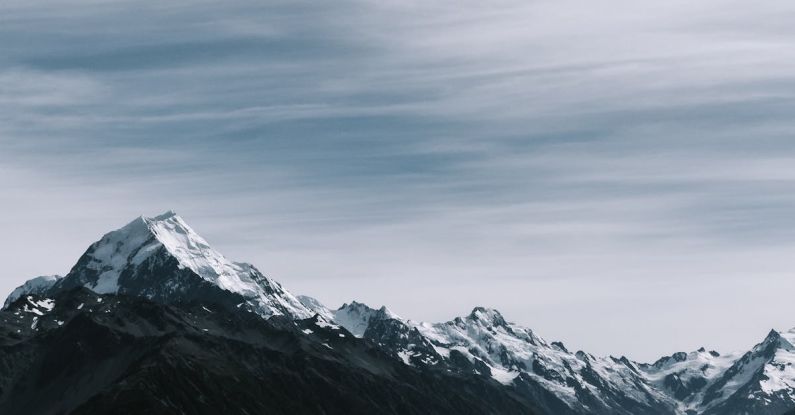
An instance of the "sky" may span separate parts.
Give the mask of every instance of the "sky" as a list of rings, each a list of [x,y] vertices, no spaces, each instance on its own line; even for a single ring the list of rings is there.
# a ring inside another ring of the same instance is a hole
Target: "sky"
[[[376,306],[384,304],[405,318],[443,322],[479,306],[490,306],[549,340],[563,340],[569,349],[652,361],[663,355],[705,347],[722,351],[743,350],[762,340],[769,330],[795,327],[795,61],[795,2],[574,0],[254,2],[237,1],[7,0],[0,2],[0,272],[0,292],[7,292],[34,275],[65,274],[93,241],[137,217],[174,209],[216,248],[232,259],[250,262],[297,294],[312,295],[333,308],[354,299]]]

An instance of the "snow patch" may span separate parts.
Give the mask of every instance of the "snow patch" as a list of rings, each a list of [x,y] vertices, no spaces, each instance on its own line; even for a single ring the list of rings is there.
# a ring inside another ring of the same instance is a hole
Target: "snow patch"
[[[512,384],[514,379],[519,375],[519,371],[510,371],[495,367],[490,368],[492,378],[505,385],[509,385]]]
[[[42,295],[54,285],[62,277],[58,275],[50,275],[48,276],[42,276],[36,277],[27,281],[22,285],[13,290],[6,299],[3,308],[7,308],[12,303],[23,296],[33,294],[38,295]]]
[[[318,319],[314,324],[319,327],[332,329],[333,330],[340,330],[341,327],[338,325],[324,321],[325,320]]]

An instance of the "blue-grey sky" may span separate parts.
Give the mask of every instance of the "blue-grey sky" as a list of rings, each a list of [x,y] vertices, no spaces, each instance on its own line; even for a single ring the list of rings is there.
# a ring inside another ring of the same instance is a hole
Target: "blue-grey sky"
[[[795,59],[795,2],[770,1],[753,5],[743,1],[445,1],[225,2],[197,1],[5,0],[0,6],[0,254],[3,264],[0,291],[7,292],[31,276],[66,272],[90,243],[140,214],[153,215],[173,208],[228,258],[251,262],[296,293],[312,295],[332,307],[353,299],[389,307],[407,318],[436,321],[467,313],[475,304],[494,307],[550,340],[562,340],[571,348],[644,360],[701,346],[725,351],[746,348],[763,337],[769,329],[795,327]]]

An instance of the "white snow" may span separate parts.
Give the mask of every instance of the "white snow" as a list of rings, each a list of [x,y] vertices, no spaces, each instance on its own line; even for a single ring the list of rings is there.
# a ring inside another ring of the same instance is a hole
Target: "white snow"
[[[147,225],[145,218],[141,217],[121,228],[105,235],[101,240],[92,245],[91,261],[85,266],[90,269],[96,270],[99,274],[96,282],[87,287],[100,294],[115,293],[119,290],[118,280],[121,273],[128,265],[132,256],[135,255],[135,263],[143,262],[146,257],[137,253],[144,252],[151,254],[152,249],[141,250],[146,244],[155,244],[154,237]]]
[[[256,296],[261,289],[252,278],[249,267],[244,264],[237,264],[230,261],[214,249],[179,217],[174,212],[170,211],[162,215],[151,218],[141,218],[158,242],[168,250],[179,262],[183,266],[187,267],[207,281],[214,282],[224,289],[249,296]]]
[[[313,330],[309,329],[305,329],[301,331],[305,334],[312,334],[314,333]]]
[[[52,299],[46,298],[48,299],[43,299],[35,303],[37,306],[46,309],[47,311],[51,311],[54,307],[56,302]]]
[[[768,378],[759,383],[761,390],[768,394],[772,394],[781,391],[789,391],[790,396],[795,393],[795,328],[788,331],[780,333],[779,346],[772,361],[764,367],[764,375]]]
[[[492,379],[493,378],[499,382],[506,385],[510,385],[513,381],[519,374],[521,372],[515,371],[508,371],[501,368],[490,367]]]
[[[378,310],[373,309],[364,304],[354,301],[349,304],[345,304],[338,309],[332,312],[334,321],[344,327],[356,337],[362,337],[370,323],[371,319],[375,318],[382,319],[399,319],[398,316],[385,307]]]
[[[331,323],[330,323],[321,319],[318,319],[314,324],[319,327],[325,328],[329,328],[333,330],[340,330],[341,326]]]
[[[36,277],[27,281],[22,285],[13,290],[6,299],[3,308],[8,307],[10,304],[23,296],[31,294],[42,294],[56,283],[62,277],[58,275],[51,275],[47,276],[42,276]]]
[[[54,300],[45,298],[40,300],[34,300],[33,296],[28,295],[26,298],[27,303],[23,305],[22,311],[35,314],[41,316],[48,312],[52,311],[55,306]]]
[[[404,350],[396,352],[398,355],[404,363],[404,364],[408,365],[412,364],[410,362],[410,357],[413,355],[409,352]]]
[[[304,295],[298,295],[297,298],[304,306],[313,312],[319,315],[328,321],[333,321],[334,317],[333,313],[319,301],[312,297]]]
[[[658,390],[665,392],[674,400],[673,391],[667,389],[664,384],[665,378],[670,375],[677,375],[685,384],[696,378],[704,378],[708,384],[699,391],[682,401],[676,401],[679,410],[683,413],[689,410],[699,411],[706,390],[740,357],[742,353],[734,353],[717,356],[703,349],[685,354],[686,358],[680,361],[673,358],[660,362],[655,365],[638,365],[648,382]]]

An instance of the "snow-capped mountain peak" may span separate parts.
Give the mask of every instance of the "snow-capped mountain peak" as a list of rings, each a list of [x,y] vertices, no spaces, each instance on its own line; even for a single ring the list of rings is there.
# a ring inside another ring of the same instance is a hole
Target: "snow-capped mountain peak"
[[[223,289],[245,295],[254,295],[258,292],[257,282],[251,278],[250,265],[234,263],[215,250],[178,215],[173,210],[153,217],[141,216],[120,229],[107,234],[95,244],[88,267],[99,272],[96,280],[89,288],[101,294],[118,292],[121,273],[131,264],[140,264],[156,253],[162,247],[178,261],[179,265],[189,269],[202,278],[216,284]]]
[[[344,304],[338,309],[332,312],[334,320],[345,328],[357,337],[362,337],[372,321],[376,320],[399,319],[401,318],[393,313],[383,305],[380,309],[374,309],[362,303],[353,301],[349,304]]]
[[[779,414],[795,406],[795,341],[795,331],[779,332],[772,329],[763,340],[749,351],[741,355],[720,356],[715,359],[724,361],[723,367],[708,379],[704,389],[684,403],[698,413],[713,415],[729,413]]]
[[[795,328],[785,332],[770,332],[778,335],[774,338],[767,336],[773,341],[776,346],[772,357],[764,368],[763,374],[761,378],[760,386],[761,390],[767,394],[776,394],[783,391],[795,403]]]
[[[273,315],[287,315],[297,318],[310,318],[314,313],[291,294],[282,288],[279,283],[265,276],[252,265],[231,261],[214,249],[178,215],[171,210],[163,214],[151,217],[141,216],[121,228],[106,234],[98,241],[92,244],[68,274],[53,284],[51,290],[67,289],[83,286],[101,294],[122,294],[142,296],[159,302],[209,301],[224,302],[244,307],[266,317]]]
[[[507,324],[501,313],[498,310],[479,306],[474,308],[470,314],[468,315],[468,319],[480,322],[483,324],[490,326],[504,326]]]

